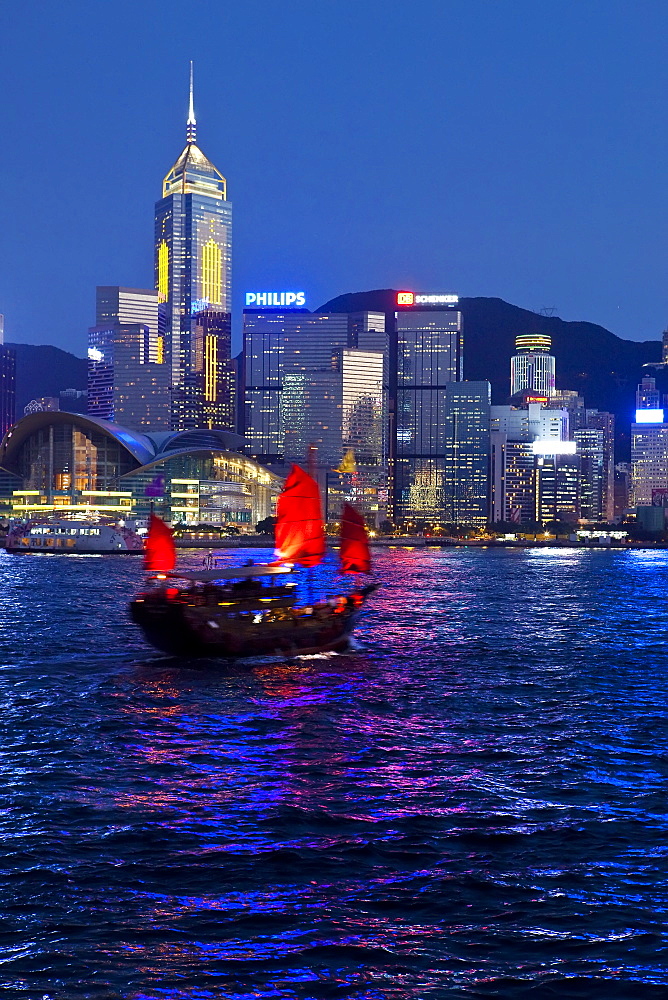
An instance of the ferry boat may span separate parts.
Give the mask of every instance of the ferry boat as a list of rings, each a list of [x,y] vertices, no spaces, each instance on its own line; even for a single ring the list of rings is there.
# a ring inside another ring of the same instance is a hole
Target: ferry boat
[[[133,522],[117,523],[94,522],[87,520],[72,520],[63,518],[57,519],[27,521],[10,528],[6,535],[5,546],[8,552],[17,553],[29,552],[71,554],[142,554],[144,547],[142,538],[136,531]]]
[[[374,581],[360,582],[357,575],[352,588],[320,600],[298,604],[296,583],[291,579],[297,565],[310,570],[321,562],[325,553],[325,539],[317,484],[303,469],[294,465],[278,501],[276,532],[277,557],[275,563],[260,565],[251,564],[227,569],[212,569],[193,573],[177,571],[174,544],[170,527],[151,514],[145,564],[150,576],[145,590],[130,603],[130,614],[151,645],[164,652],[176,655],[234,658],[274,655],[310,654],[345,650],[366,599],[379,587]],[[370,575],[370,556],[365,524],[359,513],[346,503],[343,510],[339,556],[342,574]]]

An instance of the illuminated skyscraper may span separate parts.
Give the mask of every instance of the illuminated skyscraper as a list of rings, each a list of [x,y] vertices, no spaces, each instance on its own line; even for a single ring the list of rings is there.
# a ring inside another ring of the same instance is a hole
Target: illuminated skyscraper
[[[447,463],[450,404],[447,386],[462,379],[463,351],[462,314],[455,310],[411,309],[398,309],[395,315],[396,329],[396,422],[396,456],[394,460],[394,517],[399,523],[411,520],[443,521],[452,509],[450,495],[452,471]],[[489,401],[487,401],[487,421],[489,421]]]
[[[160,304],[160,331],[165,337],[166,357],[170,365],[173,391],[172,429],[192,427],[232,427],[219,422],[222,413],[234,413],[234,398],[226,398],[230,386],[227,370],[221,370],[221,361],[230,361],[230,352],[217,332],[229,327],[231,306],[231,245],[232,207],[227,198],[227,181],[196,144],[196,121],[194,111],[192,66],[191,62],[190,97],[185,148],[163,181],[163,196],[155,207],[155,281]],[[212,388],[211,377],[222,379]],[[215,413],[206,403],[216,403]]]
[[[518,524],[523,524],[535,520],[535,458],[530,440],[514,440],[510,438],[508,432],[495,430],[491,434],[491,481],[490,520],[496,523],[504,521]]]
[[[146,344],[149,339],[149,329],[141,324],[111,324],[89,328],[88,369],[88,414],[139,430],[169,430],[170,412],[169,367],[165,364],[146,361]]]
[[[96,291],[96,326],[140,324],[147,328],[148,336],[145,346],[145,361],[161,363],[164,358],[164,346],[158,332],[158,298],[156,290],[146,289],[138,289],[119,286],[97,286]]]
[[[635,420],[631,425],[631,502],[633,506],[653,504],[653,490],[668,490],[668,422],[665,422],[665,412],[661,405],[661,397],[654,378],[645,377],[639,386],[636,395],[636,407]]]
[[[615,516],[614,493],[615,442],[615,418],[612,413],[589,409],[586,412],[586,428],[595,429],[601,431],[603,435],[603,466],[602,485],[601,518],[611,522]]]
[[[585,427],[575,431],[573,437],[577,444],[577,453],[580,459],[580,515],[583,519],[598,521],[606,518],[605,493],[606,482],[605,477],[606,470],[605,461],[605,434],[603,429],[594,427]]]
[[[158,334],[158,305],[156,291],[99,285],[96,291],[96,325],[89,329],[88,352],[88,413],[135,429],[170,430],[171,401],[169,366],[163,362],[162,344]]]
[[[440,514],[446,522],[483,527],[488,520],[490,440],[490,410],[491,386],[489,382],[462,381],[449,383],[446,387],[445,426],[445,510]]]
[[[541,334],[520,335],[515,338],[516,354],[511,357],[511,396],[528,390],[542,396],[550,397],[555,391],[555,358],[550,354],[551,337]]]

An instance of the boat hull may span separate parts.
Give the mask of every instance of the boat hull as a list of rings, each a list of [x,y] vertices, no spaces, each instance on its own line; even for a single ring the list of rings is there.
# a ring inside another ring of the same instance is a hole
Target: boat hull
[[[217,613],[215,607],[193,606],[183,602],[145,594],[130,603],[131,618],[142,630],[147,641],[158,650],[172,655],[192,657],[210,657],[230,659],[264,656],[289,656],[346,650],[367,594],[376,587],[370,587],[343,598],[335,605],[324,604],[306,608],[291,609],[283,618],[268,620],[250,612],[231,617]]]
[[[95,523],[86,521],[59,520],[45,522],[32,522],[14,527],[6,536],[5,547],[9,553],[38,553],[79,555],[104,554],[120,554],[141,555],[143,551],[143,540],[133,529],[116,525]]]

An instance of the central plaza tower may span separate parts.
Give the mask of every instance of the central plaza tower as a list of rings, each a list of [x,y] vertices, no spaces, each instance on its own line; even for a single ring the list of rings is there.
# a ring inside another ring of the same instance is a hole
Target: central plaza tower
[[[197,427],[232,428],[234,421],[234,375],[231,357],[231,249],[232,205],[227,199],[227,180],[197,146],[193,96],[193,71],[191,62],[189,111],[187,120],[185,148],[164,179],[162,197],[155,205],[155,281],[159,303],[160,348],[171,369],[172,395],[171,426],[175,430]]]

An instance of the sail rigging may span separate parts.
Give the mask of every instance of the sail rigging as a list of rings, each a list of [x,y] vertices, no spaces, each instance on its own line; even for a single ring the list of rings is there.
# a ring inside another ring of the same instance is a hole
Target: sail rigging
[[[370,553],[366,525],[361,516],[351,505],[344,503],[340,529],[340,561],[342,573],[369,573],[371,568]]]
[[[305,567],[317,566],[322,560],[325,553],[325,540],[319,490],[316,481],[297,465],[293,465],[277,504],[277,521],[275,529],[277,561],[288,563],[296,563]]]
[[[146,570],[161,573],[167,573],[174,569],[176,564],[176,552],[172,531],[166,523],[152,512],[149,517],[149,524],[148,533],[145,543],[144,565]]]

